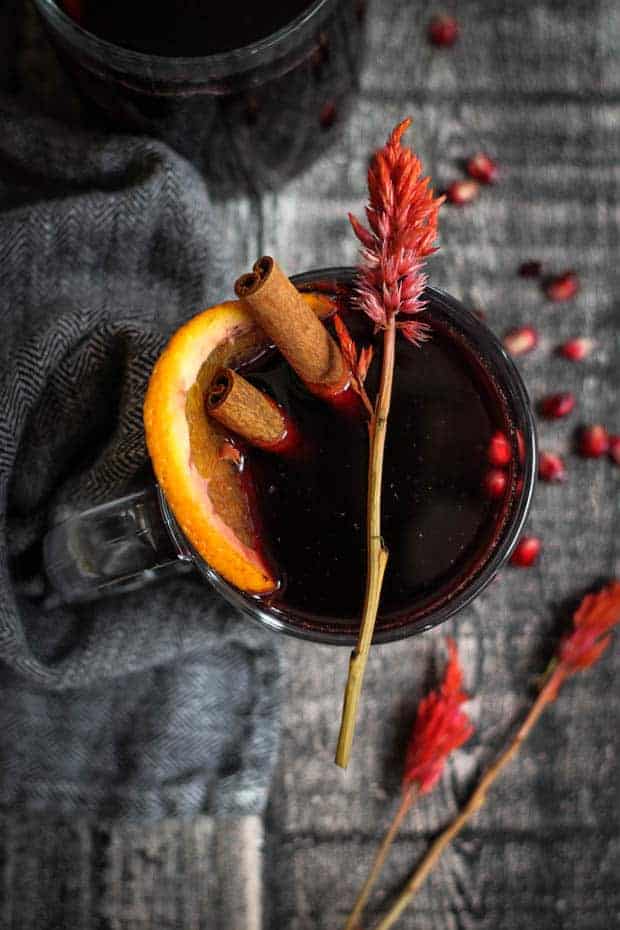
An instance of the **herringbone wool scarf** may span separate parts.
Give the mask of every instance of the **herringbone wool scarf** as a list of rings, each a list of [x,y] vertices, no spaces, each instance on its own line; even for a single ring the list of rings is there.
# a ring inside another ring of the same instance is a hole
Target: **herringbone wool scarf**
[[[239,615],[197,579],[182,578],[126,596],[72,608],[46,609],[47,587],[41,564],[41,539],[50,523],[86,506],[111,499],[149,478],[140,411],[149,373],[169,331],[202,307],[219,275],[217,244],[209,228],[209,199],[200,175],[158,142],[69,131],[60,124],[35,116],[0,98],[0,311],[2,315],[0,414],[0,805],[6,815],[4,861],[10,864],[4,892],[6,926],[45,926],[46,898],[19,884],[59,828],[42,818],[36,841],[20,846],[19,814],[134,822],[196,815],[235,818],[262,813],[276,747],[279,667],[275,639]],[[55,873],[57,884],[84,870],[95,841],[85,827],[64,842],[78,860]],[[83,894],[104,877],[89,871]],[[246,879],[242,857],[237,871]]]

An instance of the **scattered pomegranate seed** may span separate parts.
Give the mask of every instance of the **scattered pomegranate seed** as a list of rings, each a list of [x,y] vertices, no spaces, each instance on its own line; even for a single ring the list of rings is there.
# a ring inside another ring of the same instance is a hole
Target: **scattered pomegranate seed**
[[[584,337],[580,337],[568,341],[558,347],[558,354],[567,359],[573,361],[580,361],[587,357],[591,352],[595,344],[593,340]]]
[[[432,18],[429,24],[428,33],[429,38],[432,44],[438,47],[450,47],[455,43],[459,35],[459,26],[457,21],[454,17],[444,14],[438,14]]]
[[[503,432],[498,431],[490,438],[487,454],[488,461],[493,465],[498,466],[505,466],[509,464],[512,458],[512,450],[509,440]]]
[[[599,458],[608,453],[610,446],[610,437],[605,427],[599,424],[585,427],[579,433],[578,450],[580,455],[587,458]]]
[[[506,472],[498,468],[492,468],[487,471],[483,480],[483,486],[485,494],[490,498],[499,498],[503,497],[506,491],[508,480]]]
[[[447,201],[455,205],[461,206],[469,203],[476,199],[479,193],[479,183],[472,179],[465,179],[452,182],[445,192]]]
[[[620,435],[613,435],[609,437],[609,455],[612,460],[616,465],[620,466]]]
[[[519,275],[523,277],[530,278],[540,277],[542,270],[542,262],[534,260],[530,260],[521,264],[519,271]]]
[[[513,329],[506,333],[503,339],[504,348],[512,355],[517,356],[525,354],[533,350],[538,343],[538,333],[531,325]]]
[[[561,482],[565,480],[566,476],[566,471],[564,461],[559,455],[549,452],[541,451],[539,457],[539,463],[538,474],[540,479],[547,482]]]
[[[531,536],[522,537],[510,559],[511,564],[518,567],[530,567],[536,563],[540,554],[542,546],[541,541],[538,537]]]
[[[466,164],[466,171],[469,176],[483,184],[492,184],[497,180],[498,174],[498,163],[485,153],[479,152],[470,158]]]
[[[337,110],[335,105],[332,101],[328,101],[323,106],[320,112],[319,119],[321,128],[325,130],[331,128],[336,120],[337,114]]]
[[[574,297],[580,289],[580,284],[578,276],[573,271],[567,271],[562,274],[552,278],[544,283],[544,289],[548,298],[553,301],[565,301]]]
[[[543,416],[550,419],[556,419],[564,417],[571,413],[575,406],[576,402],[574,395],[569,392],[564,392],[551,395],[543,399],[540,404],[540,411]]]

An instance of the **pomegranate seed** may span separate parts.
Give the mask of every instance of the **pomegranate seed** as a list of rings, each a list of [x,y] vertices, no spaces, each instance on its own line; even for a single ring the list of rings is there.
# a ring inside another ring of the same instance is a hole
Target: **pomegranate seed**
[[[490,498],[501,498],[505,494],[508,482],[507,473],[497,468],[492,468],[487,471],[483,480],[483,486],[485,494]]]
[[[512,458],[512,451],[510,442],[503,432],[499,431],[490,438],[487,454],[488,461],[493,465],[498,466],[505,466],[509,464]]]
[[[446,197],[447,201],[455,205],[461,206],[471,202],[477,198],[479,191],[479,185],[477,181],[470,179],[453,181],[446,191]]]
[[[538,474],[540,479],[547,482],[561,482],[565,480],[566,476],[566,471],[564,461],[559,455],[549,452],[541,451],[539,457],[539,463]]]
[[[553,301],[565,301],[574,297],[579,290],[580,284],[578,276],[573,271],[567,271],[562,274],[552,278],[544,283],[544,289],[548,298]]]
[[[483,184],[492,184],[497,180],[498,174],[498,165],[491,157],[484,153],[480,152],[471,157],[466,164],[466,171],[469,176]]]
[[[599,424],[585,427],[580,431],[578,445],[578,450],[580,455],[587,458],[599,458],[608,453],[610,446],[610,438],[608,433],[604,426]]]
[[[536,563],[540,554],[542,546],[541,541],[538,537],[531,536],[522,537],[510,559],[511,564],[518,567],[530,567]]]
[[[538,333],[531,325],[513,329],[506,333],[503,339],[504,348],[513,356],[517,356],[525,354],[533,350],[538,343]]]
[[[519,271],[519,275],[523,277],[530,278],[540,277],[542,270],[542,262],[534,260],[530,260],[521,264]]]
[[[581,337],[567,341],[558,347],[558,354],[567,359],[573,361],[580,361],[587,357],[591,352],[595,344],[593,340]]]
[[[433,17],[429,24],[428,32],[429,38],[432,44],[438,47],[451,47],[456,41],[459,34],[459,28],[458,23],[454,17],[443,14],[440,14]]]
[[[609,455],[612,460],[616,465],[620,466],[620,435],[613,435],[609,437]]]
[[[575,406],[576,402],[574,395],[569,392],[564,392],[551,395],[543,399],[540,404],[540,411],[543,416],[550,419],[556,419],[564,417],[571,413]]]
[[[330,101],[325,103],[320,111],[319,120],[321,128],[325,130],[331,128],[336,120],[337,114],[337,110],[335,104]]]

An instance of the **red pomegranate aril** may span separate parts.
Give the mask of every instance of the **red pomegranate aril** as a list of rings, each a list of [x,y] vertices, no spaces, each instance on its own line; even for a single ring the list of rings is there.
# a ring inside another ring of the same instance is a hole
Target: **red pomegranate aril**
[[[538,343],[538,333],[531,325],[513,329],[506,333],[503,339],[504,348],[512,355],[517,356],[525,354],[533,350]]]
[[[580,284],[578,276],[573,271],[567,271],[562,274],[552,278],[545,282],[544,289],[546,294],[549,299],[556,302],[569,300],[575,296],[580,288]]]
[[[460,206],[467,204],[476,199],[479,193],[479,183],[472,179],[467,179],[463,180],[458,180],[451,183],[445,192],[447,201],[455,205]]]
[[[524,536],[520,540],[511,557],[510,561],[512,565],[519,567],[530,567],[536,563],[540,554],[542,547],[541,541],[538,537],[532,536]]]
[[[558,347],[558,354],[571,361],[580,361],[587,357],[591,352],[595,344],[593,340],[584,337],[580,337],[568,341]]]
[[[579,435],[578,446],[579,453],[582,457],[591,458],[599,458],[607,454],[610,448],[610,437],[605,427],[599,424],[582,428]]]
[[[521,264],[519,268],[519,275],[526,278],[535,278],[540,276],[542,272],[542,262],[534,260],[530,260]]]
[[[484,477],[483,484],[484,491],[487,497],[494,499],[503,497],[506,491],[508,483],[508,478],[506,472],[498,468],[493,468],[488,470]]]
[[[337,110],[335,104],[331,101],[324,103],[319,115],[319,122],[322,129],[326,130],[332,127],[336,120],[337,116]]]
[[[620,466],[620,435],[613,435],[609,437],[609,455],[611,459],[616,465]]]
[[[561,482],[565,480],[566,476],[566,471],[563,459],[558,454],[544,451],[540,451],[538,473],[540,479],[547,482]]]
[[[576,403],[574,395],[569,392],[564,392],[551,395],[543,399],[540,404],[540,411],[543,416],[549,419],[557,419],[562,418],[570,414],[574,408]]]
[[[488,461],[493,465],[501,467],[506,466],[511,462],[512,456],[512,449],[509,440],[503,432],[498,431],[490,438],[487,454]]]
[[[431,43],[437,47],[450,47],[455,43],[459,35],[459,28],[457,20],[451,16],[443,14],[438,14],[431,19],[428,30],[428,35]]]
[[[480,151],[470,158],[466,164],[466,171],[469,176],[483,184],[492,184],[497,180],[498,174],[498,165],[490,156]]]

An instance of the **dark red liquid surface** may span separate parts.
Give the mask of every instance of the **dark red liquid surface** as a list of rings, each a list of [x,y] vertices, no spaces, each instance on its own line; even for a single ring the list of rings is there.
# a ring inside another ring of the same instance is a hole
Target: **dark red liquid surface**
[[[480,569],[495,546],[514,499],[519,470],[517,446],[504,399],[467,343],[453,329],[435,320],[431,311],[426,317],[433,327],[432,340],[416,349],[399,336],[393,398],[389,418],[383,485],[382,530],[390,554],[379,612],[385,617],[448,599]],[[307,441],[303,454],[287,458],[254,450],[249,453],[261,513],[262,535],[283,582],[271,604],[310,622],[320,619],[340,623],[360,618],[365,580],[365,534],[368,449],[367,419],[360,409],[339,410],[309,395],[277,352],[272,353],[245,375],[285,407]],[[498,498],[490,498],[485,488],[489,440],[500,429],[513,445],[513,461],[505,466],[506,492]],[[376,390],[380,358],[380,340],[367,383],[371,398]],[[370,334],[356,315],[358,336]],[[353,330],[355,318],[344,314]]]
[[[60,5],[87,30],[107,40],[126,48],[142,52],[167,56],[195,56],[215,54],[246,46],[270,35],[292,21],[311,4],[308,0],[264,0],[260,3],[237,0],[216,3],[209,0],[188,0],[184,2],[133,0],[60,0]]]

